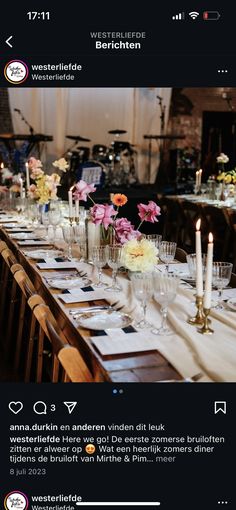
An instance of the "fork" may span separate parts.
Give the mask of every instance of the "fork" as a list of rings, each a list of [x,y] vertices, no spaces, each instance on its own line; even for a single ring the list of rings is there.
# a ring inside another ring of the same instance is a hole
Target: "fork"
[[[117,311],[122,310],[120,309],[124,308],[124,305],[117,307],[115,306],[119,303],[118,301],[109,305],[97,305],[89,307],[82,307],[82,308],[77,310],[71,309],[69,310],[69,314],[73,316],[73,318],[75,318],[83,313],[90,311],[108,310],[112,310],[113,309]]]

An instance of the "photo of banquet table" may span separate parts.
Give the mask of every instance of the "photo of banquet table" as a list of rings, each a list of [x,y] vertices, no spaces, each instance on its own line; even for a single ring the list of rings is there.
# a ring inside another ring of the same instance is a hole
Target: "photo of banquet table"
[[[78,327],[76,313],[80,307],[91,307],[95,305],[108,303],[113,304],[134,318],[140,314],[140,306],[132,292],[130,280],[125,272],[119,273],[118,280],[122,288],[122,292],[107,295],[104,291],[94,291],[91,283],[90,295],[94,292],[94,299],[86,301],[85,297],[81,299],[81,290],[62,291],[51,288],[48,283],[48,276],[66,275],[75,270],[85,275],[93,282],[96,276],[92,265],[75,259],[71,262],[60,262],[50,259],[38,262],[30,257],[30,250],[34,250],[35,246],[22,246],[22,241],[16,240],[7,225],[15,223],[14,230],[17,230],[17,225],[21,220],[15,213],[2,214],[0,227],[1,239],[5,241],[30,278],[38,292],[49,306],[69,343],[77,347],[82,354],[92,373],[95,381],[129,382],[180,381],[186,380],[202,382],[235,381],[236,375],[236,348],[235,337],[236,313],[227,307],[226,299],[236,296],[236,290],[230,288],[224,291],[225,310],[211,309],[211,320],[214,331],[213,335],[200,335],[197,328],[187,323],[188,318],[195,313],[193,287],[185,281],[181,281],[176,299],[169,307],[168,318],[174,333],[168,337],[153,335],[149,328],[138,332],[133,328],[124,331],[120,329],[101,332],[91,331]],[[156,328],[161,323],[160,306],[153,299],[148,306],[147,318]],[[181,264],[176,261],[170,265],[170,272],[177,272],[180,276],[186,273],[186,264]],[[103,269],[103,277],[106,282],[111,282],[111,270]],[[57,248],[63,249],[63,241],[54,242]],[[158,264],[155,270],[162,271],[162,266]]]

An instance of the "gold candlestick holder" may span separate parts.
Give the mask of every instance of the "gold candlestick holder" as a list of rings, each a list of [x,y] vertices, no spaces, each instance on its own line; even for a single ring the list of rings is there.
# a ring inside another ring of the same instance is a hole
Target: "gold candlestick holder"
[[[189,318],[187,322],[192,325],[202,325],[204,324],[203,307],[203,296],[196,296],[196,304],[197,312],[195,317],[193,317]]]
[[[209,325],[210,321],[208,317],[210,313],[210,308],[206,309],[207,308],[203,308],[204,318],[204,322],[202,328],[198,328],[198,332],[202,334],[210,334],[214,333],[214,330],[209,327]]]
[[[75,221],[75,218],[73,217],[69,217],[69,221],[71,226],[72,226],[74,221]]]
[[[74,220],[77,226],[78,224],[79,226],[80,220],[79,215],[78,217],[75,217]]]

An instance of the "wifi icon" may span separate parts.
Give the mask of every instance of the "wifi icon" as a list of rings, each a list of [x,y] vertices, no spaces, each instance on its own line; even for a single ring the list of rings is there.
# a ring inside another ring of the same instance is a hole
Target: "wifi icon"
[[[194,21],[199,15],[199,12],[193,11],[194,12],[190,12],[189,15]]]

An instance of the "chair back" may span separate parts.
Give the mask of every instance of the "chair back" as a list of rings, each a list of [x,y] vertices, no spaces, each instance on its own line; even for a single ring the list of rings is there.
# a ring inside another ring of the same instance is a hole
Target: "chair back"
[[[56,320],[48,306],[45,304],[41,304],[33,308],[33,312],[43,331],[51,343],[54,357],[56,356],[63,368],[68,378],[72,382],[92,382],[92,376],[86,364],[77,348],[74,347],[69,344],[64,334],[57,324]],[[32,305],[32,300],[28,300],[31,307]],[[52,371],[56,372],[54,366]]]

